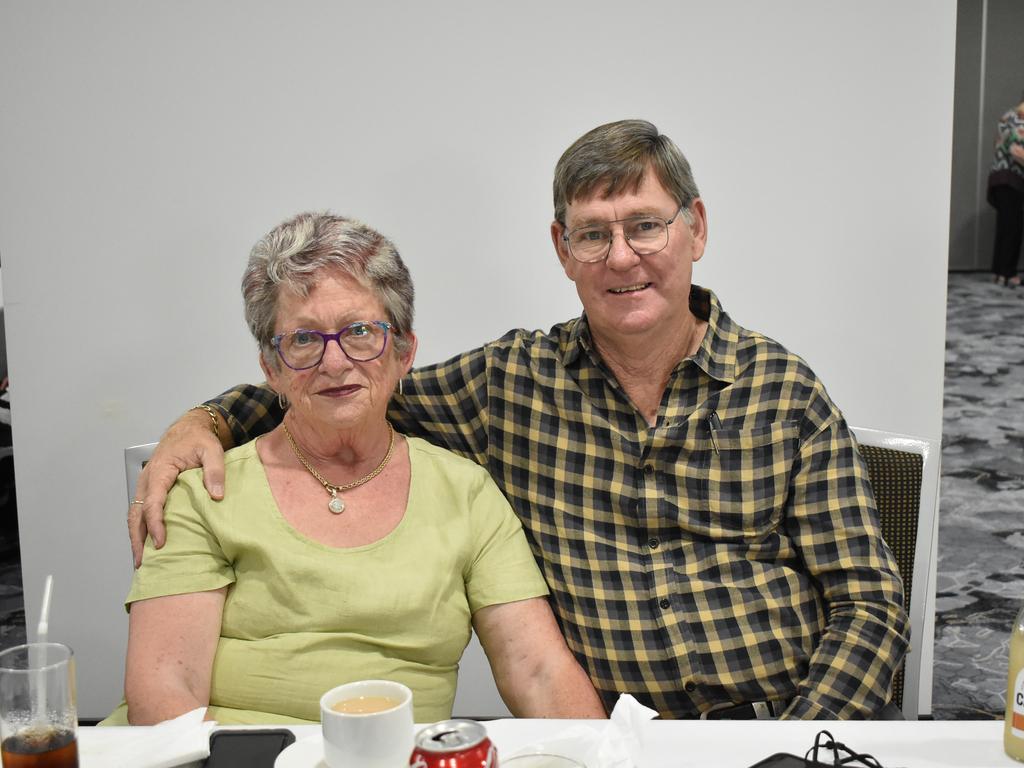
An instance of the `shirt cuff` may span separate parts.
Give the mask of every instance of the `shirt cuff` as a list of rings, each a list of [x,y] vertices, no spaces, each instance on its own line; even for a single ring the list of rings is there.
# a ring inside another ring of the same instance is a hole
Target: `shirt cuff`
[[[796,696],[784,712],[779,716],[779,720],[833,720],[838,719],[838,716],[823,706],[803,696]]]
[[[244,428],[234,416],[217,401],[208,401],[203,404],[209,406],[217,411],[223,418],[227,424],[232,437],[232,445],[236,447],[248,442],[248,437]]]

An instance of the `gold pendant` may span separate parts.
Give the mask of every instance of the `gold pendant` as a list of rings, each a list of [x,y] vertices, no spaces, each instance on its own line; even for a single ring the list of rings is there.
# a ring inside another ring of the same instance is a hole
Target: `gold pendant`
[[[341,514],[345,508],[345,504],[343,500],[337,496],[337,492],[333,490],[331,492],[332,497],[328,504],[329,510],[334,514]]]

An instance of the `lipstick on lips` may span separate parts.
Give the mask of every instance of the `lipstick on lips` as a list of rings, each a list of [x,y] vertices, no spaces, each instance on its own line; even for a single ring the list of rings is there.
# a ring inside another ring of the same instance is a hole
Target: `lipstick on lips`
[[[351,384],[349,385],[343,385],[335,387],[329,387],[318,391],[317,394],[328,397],[343,397],[351,394],[362,388],[361,385]]]

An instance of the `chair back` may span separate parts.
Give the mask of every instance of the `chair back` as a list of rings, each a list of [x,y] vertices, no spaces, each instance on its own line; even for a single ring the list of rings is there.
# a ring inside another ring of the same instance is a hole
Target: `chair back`
[[[135,491],[139,475],[158,443],[149,443],[129,447],[124,449],[125,474],[126,481],[127,495],[126,505],[130,503],[135,497]],[[129,551],[131,562],[131,572],[134,572],[134,559]]]
[[[893,553],[903,581],[911,627],[911,642],[903,667],[893,681],[893,700],[902,710],[906,719],[917,720],[921,714],[931,714],[932,666],[933,661],[937,533],[938,454],[932,442],[919,438],[862,428],[852,428],[867,466],[878,509],[883,537]]]
[[[136,486],[139,475],[158,444],[154,443],[142,444],[130,447],[124,449],[125,472],[127,491],[127,502],[130,503],[135,497]]]

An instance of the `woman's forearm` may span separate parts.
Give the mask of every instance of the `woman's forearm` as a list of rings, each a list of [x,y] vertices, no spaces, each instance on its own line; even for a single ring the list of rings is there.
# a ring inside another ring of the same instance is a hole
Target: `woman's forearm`
[[[200,707],[208,705],[208,694],[203,700],[180,681],[162,679],[155,676],[144,684],[126,680],[125,692],[128,720],[131,725],[150,725],[174,718]]]
[[[568,718],[575,719],[608,717],[589,677],[566,648],[563,658],[561,654],[550,654],[532,669],[510,670],[512,674],[502,675],[503,680],[497,680],[499,690],[513,715],[517,717],[540,718]]]
[[[486,653],[499,691],[510,710],[516,717],[553,718],[605,718],[606,713],[590,680],[566,645],[546,600],[542,597],[485,607],[474,614],[473,623]]]

